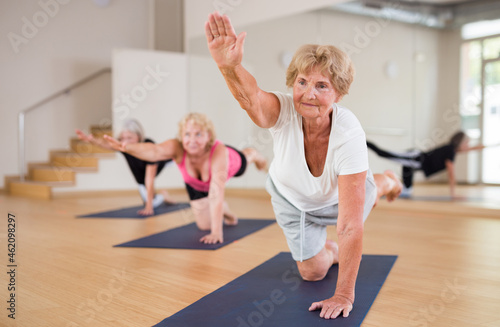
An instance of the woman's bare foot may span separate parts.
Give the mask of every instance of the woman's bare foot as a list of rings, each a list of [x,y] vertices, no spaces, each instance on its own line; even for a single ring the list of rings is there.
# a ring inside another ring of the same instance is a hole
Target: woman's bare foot
[[[224,225],[237,225],[238,223],[238,219],[236,215],[231,212],[228,205],[226,201],[224,201],[223,208]]]
[[[333,263],[331,264],[337,264],[339,261],[339,255],[338,244],[332,240],[326,240],[325,247],[327,250],[333,254]]]
[[[161,193],[164,198],[165,203],[170,204],[175,204],[176,202],[169,193],[165,190],[160,190],[159,192]]]
[[[392,171],[388,170],[384,171],[384,175],[388,177],[387,179],[389,184],[388,188],[389,190],[387,194],[386,195],[387,201],[391,202],[398,198],[402,190],[403,186],[402,184],[397,177]]]
[[[227,225],[237,225],[238,223],[238,217],[235,215],[231,213],[224,213],[224,224]]]
[[[258,170],[267,172],[268,170],[268,165],[267,161],[261,154],[257,152],[255,162],[256,167]]]
[[[263,171],[267,172],[268,168],[268,166],[266,158],[255,149],[250,147],[242,150],[242,152],[245,156],[248,163],[255,163],[257,169]]]

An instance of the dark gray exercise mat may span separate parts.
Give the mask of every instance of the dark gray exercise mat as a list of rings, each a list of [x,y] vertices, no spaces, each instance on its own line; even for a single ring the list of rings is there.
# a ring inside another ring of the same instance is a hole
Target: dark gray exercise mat
[[[154,209],[154,214],[149,216],[142,216],[137,213],[140,210],[144,208],[144,205],[124,208],[102,212],[85,215],[80,215],[76,218],[129,218],[140,219],[147,218],[163,214],[180,210],[185,209],[190,207],[190,203],[182,203],[170,204],[164,203],[158,207]]]
[[[353,310],[347,318],[338,318],[334,320],[326,320],[319,317],[319,311],[308,312],[311,303],[329,298],[334,295],[338,271],[338,264],[332,267],[324,280],[316,282],[306,282],[301,279],[290,253],[282,252],[274,257],[182,310],[158,323],[154,327],[172,326],[185,327],[189,326],[220,327],[228,326],[241,327],[257,326],[262,327],[283,327],[339,326],[348,327],[360,326],[364,318],[368,312],[398,256],[378,255],[364,255],[361,263],[356,285],[356,297]]]
[[[238,224],[234,226],[224,226],[223,232],[224,234],[224,242],[216,244],[205,244],[200,242],[199,239],[208,234],[208,231],[202,231],[198,229],[195,223],[193,223],[165,231],[118,245],[114,247],[135,247],[158,248],[185,249],[215,250],[257,231],[275,222],[275,220],[263,219],[239,219]]]

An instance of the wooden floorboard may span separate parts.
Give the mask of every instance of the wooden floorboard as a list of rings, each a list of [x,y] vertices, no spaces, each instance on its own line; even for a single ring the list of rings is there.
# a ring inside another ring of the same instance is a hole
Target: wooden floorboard
[[[16,221],[16,321],[7,318],[8,276],[4,271],[0,276],[1,301],[0,326],[64,326],[151,326],[231,281],[282,251],[289,251],[279,226],[275,224],[216,251],[202,251],[157,249],[113,248],[113,245],[182,225],[194,221],[190,209],[143,220],[123,219],[75,219],[77,215],[141,204],[138,193],[93,194],[86,192],[84,196],[64,196],[49,200],[29,199],[0,195],[0,207],[3,216],[0,225],[0,265],[8,272],[7,229],[8,213],[14,214]],[[387,254],[400,256],[361,326],[500,326],[500,209],[500,187],[469,187],[461,186],[458,190],[464,195],[488,198],[485,203],[400,201],[390,204],[383,199],[366,220],[363,250],[364,254]],[[265,193],[228,191],[227,200],[232,210],[241,218],[274,218],[272,207]],[[415,192],[423,194],[446,195],[446,186],[417,186]],[[177,200],[188,200],[184,192],[173,192]],[[335,227],[329,227],[329,237],[335,239]]]

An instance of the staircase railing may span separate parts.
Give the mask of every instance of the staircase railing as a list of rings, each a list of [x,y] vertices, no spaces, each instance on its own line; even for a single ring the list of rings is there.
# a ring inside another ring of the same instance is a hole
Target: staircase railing
[[[25,109],[19,113],[18,118],[19,147],[18,151],[19,167],[20,172],[19,172],[21,181],[25,181],[25,116],[28,112],[32,111],[53,100],[61,96],[70,92],[74,89],[89,82],[102,75],[107,73],[111,73],[111,68],[107,67],[100,70],[76,82],[53,94]]]

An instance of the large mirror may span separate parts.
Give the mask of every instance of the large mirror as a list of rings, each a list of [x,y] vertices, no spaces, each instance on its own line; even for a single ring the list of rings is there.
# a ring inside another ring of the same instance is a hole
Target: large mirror
[[[270,91],[285,91],[285,70],[290,57],[299,46],[306,43],[332,44],[346,51],[351,57],[356,68],[356,77],[349,94],[340,103],[354,112],[363,125],[369,139],[395,151],[413,148],[428,150],[447,141],[456,130],[465,129],[474,142],[500,142],[500,135],[495,135],[484,121],[492,122],[500,113],[494,99],[498,99],[497,63],[478,60],[478,46],[492,58],[499,58],[498,37],[486,40],[484,36],[500,33],[500,21],[494,19],[500,17],[500,1],[419,1],[359,0],[339,3],[324,8],[308,11],[237,27],[237,33],[247,31],[244,59],[245,66],[253,73],[262,89]],[[210,60],[204,35],[200,35],[187,40],[187,48],[192,66],[190,77],[191,108],[201,107],[215,117],[217,128],[224,131],[224,136],[237,142],[251,142],[272,157],[272,146],[264,133],[255,128],[232,98],[214,64]],[[484,175],[496,169],[480,164],[492,160],[498,162],[500,158],[482,160],[477,153],[458,158],[458,179],[467,182],[490,181],[500,182],[500,178]],[[399,170],[398,166],[370,155],[370,163],[374,171],[390,168]],[[470,93],[477,94],[475,106],[482,106],[481,95],[486,86],[488,90],[485,104],[489,108],[477,108],[471,111],[464,99],[470,99]],[[489,28],[473,27],[472,23],[488,20]],[[480,80],[483,72],[488,78],[482,90]],[[469,36],[463,36],[464,26],[469,27]],[[227,14],[236,16],[238,7]],[[205,96],[212,100],[196,103]],[[234,124],[227,126],[228,117]],[[470,50],[465,54],[464,47]]]

